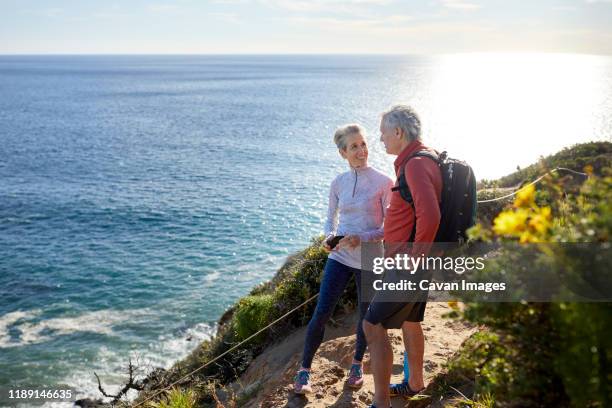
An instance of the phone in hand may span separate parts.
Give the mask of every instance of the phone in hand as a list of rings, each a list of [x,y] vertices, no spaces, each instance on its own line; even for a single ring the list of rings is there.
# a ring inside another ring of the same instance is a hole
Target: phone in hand
[[[341,239],[345,237],[343,235],[339,235],[331,238],[326,241],[330,248],[332,249],[336,247]]]

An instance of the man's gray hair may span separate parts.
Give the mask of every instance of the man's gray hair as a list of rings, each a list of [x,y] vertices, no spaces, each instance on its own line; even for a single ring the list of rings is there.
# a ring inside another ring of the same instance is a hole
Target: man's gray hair
[[[359,124],[348,124],[343,126],[342,126],[337,129],[334,135],[334,141],[338,148],[345,150],[347,146],[346,145],[346,140],[347,136],[354,134],[360,134],[365,137],[366,133],[365,129]]]
[[[382,114],[382,124],[385,129],[392,129],[399,128],[403,130],[405,136],[409,142],[421,139],[421,123],[419,117],[412,107],[405,105],[395,105]]]

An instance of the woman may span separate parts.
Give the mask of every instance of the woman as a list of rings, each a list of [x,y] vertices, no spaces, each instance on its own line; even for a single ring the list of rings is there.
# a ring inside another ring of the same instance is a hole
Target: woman
[[[308,325],[303,355],[302,365],[295,378],[294,391],[300,394],[312,392],[310,380],[310,369],[313,358],[322,341],[326,324],[352,275],[355,275],[359,308],[359,320],[357,327],[355,352],[347,381],[348,387],[359,388],[362,384],[362,360],[367,345],[361,322],[369,304],[361,299],[361,242],[370,241],[381,242],[383,235],[383,222],[385,213],[391,194],[392,180],[381,172],[368,166],[368,148],[363,127],[355,124],[341,126],[335,133],[334,140],[342,157],[347,160],[350,170],[337,176],[331,183],[327,219],[325,226],[326,239],[322,242],[324,249],[330,253],[325,267],[316,309]],[[343,236],[335,247],[330,247],[330,241],[336,236]]]

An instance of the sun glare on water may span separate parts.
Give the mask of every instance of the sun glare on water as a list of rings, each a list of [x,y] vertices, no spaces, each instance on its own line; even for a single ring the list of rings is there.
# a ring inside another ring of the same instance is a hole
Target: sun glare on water
[[[551,154],[566,146],[592,140],[610,140],[612,133],[612,57],[565,54],[458,54],[439,57],[431,81],[431,94],[422,115],[427,139],[432,146],[451,151],[453,156],[467,160],[474,166],[479,177],[494,178],[511,172],[519,165],[523,166],[532,163],[541,155]]]

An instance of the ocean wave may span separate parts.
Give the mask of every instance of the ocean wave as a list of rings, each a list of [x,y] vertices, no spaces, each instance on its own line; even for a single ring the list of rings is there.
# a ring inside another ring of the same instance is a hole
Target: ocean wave
[[[112,310],[102,310],[87,312],[80,315],[67,317],[58,317],[41,320],[37,319],[42,311],[38,309],[30,311],[20,311],[12,312],[0,317],[0,348],[17,347],[49,341],[58,336],[79,332],[88,332],[109,335],[113,335],[113,326],[128,319],[151,314],[145,309],[124,311]],[[9,328],[18,334],[13,336],[9,335]]]
[[[171,335],[164,334],[159,336],[158,342],[152,344],[151,350],[148,352],[149,356],[145,357],[146,362],[153,367],[162,367],[167,369],[177,360],[183,357],[203,341],[211,338],[215,331],[215,326],[205,323],[200,323],[187,329]]]
[[[146,349],[133,350],[126,355],[116,349],[103,346],[99,348],[94,364],[82,362],[76,365],[69,375],[62,379],[60,383],[68,384],[76,390],[77,398],[101,398],[97,381],[93,375],[94,371],[98,374],[106,391],[111,394],[115,394],[124,384],[128,360],[132,361],[137,369],[135,374],[141,378],[145,376],[153,369],[159,367],[168,369],[177,361],[187,355],[204,340],[211,338],[217,327],[206,323],[200,323],[191,327],[171,333],[159,335],[158,340],[150,343]],[[136,392],[129,392],[128,399],[135,398]]]
[[[130,351],[103,345],[98,348],[94,358],[71,362],[69,372],[56,380],[56,384],[64,384],[75,390],[77,399],[86,398],[101,398],[93,371],[97,372],[107,392],[116,393],[124,384],[127,364],[130,359],[138,368],[138,375],[143,378],[153,369],[159,367],[168,369],[178,360],[186,356],[203,341],[212,337],[216,329],[214,324],[200,323],[192,326],[185,326],[158,335],[157,339],[149,342],[147,346]],[[125,322],[142,323],[149,321],[160,313],[150,309],[116,310],[103,310],[87,312],[74,316],[65,316],[42,319],[43,310],[38,309],[25,311],[19,310],[0,316],[0,348],[12,348],[45,342],[59,336],[77,332],[90,332],[116,336],[122,335],[120,325]],[[59,402],[49,402],[43,407],[56,407],[73,406]],[[113,333],[116,325],[118,332]]]
[[[12,346],[11,339],[9,332],[9,328],[21,320],[36,318],[41,312],[40,308],[28,311],[16,311],[8,313],[0,317],[0,348],[6,348]]]

